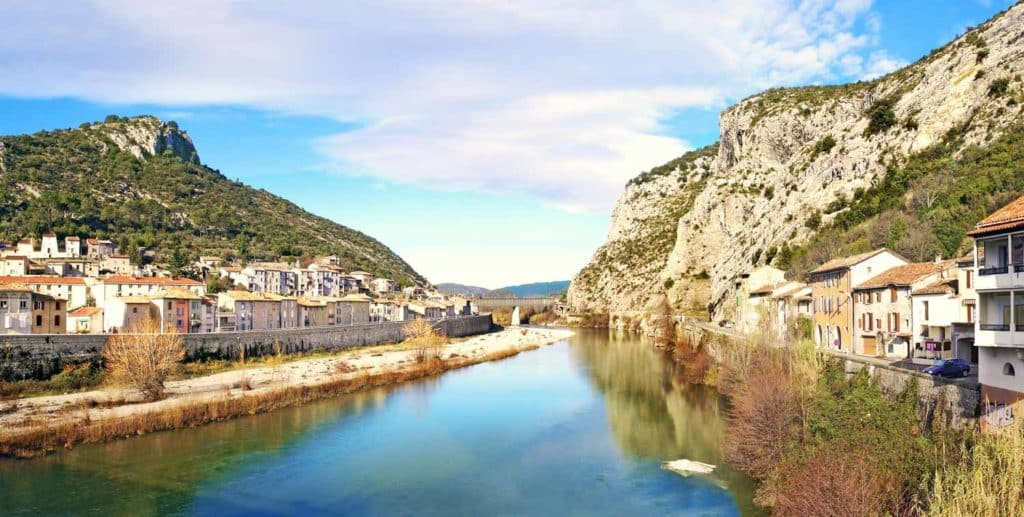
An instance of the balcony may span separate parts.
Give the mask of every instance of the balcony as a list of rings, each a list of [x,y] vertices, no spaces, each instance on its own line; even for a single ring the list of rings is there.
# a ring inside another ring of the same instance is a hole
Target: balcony
[[[993,323],[979,323],[979,330],[986,331],[996,331],[1007,332],[1011,329],[1009,324]],[[1018,331],[1024,329],[1024,325],[1020,325],[1016,325]]]
[[[980,276],[985,276],[1007,274],[1009,269],[1007,266],[997,266],[993,267],[980,268],[978,274]],[[1021,272],[1024,264],[1018,264],[1014,266],[1015,272]]]

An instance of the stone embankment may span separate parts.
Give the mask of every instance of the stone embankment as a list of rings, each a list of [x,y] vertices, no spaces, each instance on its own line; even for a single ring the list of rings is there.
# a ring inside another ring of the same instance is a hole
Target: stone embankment
[[[276,354],[278,349],[284,354],[308,353],[315,351],[329,351],[357,347],[400,342],[405,338],[404,331],[405,321],[290,329],[182,335],[189,359],[213,358],[228,359]],[[99,360],[108,335],[0,335],[0,381],[28,379],[45,379],[58,372],[66,365]],[[440,334],[450,337],[464,337],[489,332],[493,325],[490,314],[437,320],[434,325]]]

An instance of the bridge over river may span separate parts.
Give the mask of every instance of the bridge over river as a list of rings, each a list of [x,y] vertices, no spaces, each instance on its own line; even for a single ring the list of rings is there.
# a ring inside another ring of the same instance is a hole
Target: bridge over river
[[[476,304],[480,311],[485,312],[503,309],[511,309],[515,307],[522,309],[530,308],[539,311],[552,308],[561,303],[560,298],[554,297],[524,297],[520,298],[512,297],[503,297],[501,298],[479,298],[471,301]]]

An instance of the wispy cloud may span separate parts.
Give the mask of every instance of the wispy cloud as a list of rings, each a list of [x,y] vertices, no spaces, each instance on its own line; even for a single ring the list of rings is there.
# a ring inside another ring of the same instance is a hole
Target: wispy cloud
[[[661,122],[679,109],[722,105],[727,100],[771,85],[865,77],[887,72],[900,63],[874,48],[879,23],[870,14],[871,0],[740,0],[713,2],[652,1],[632,3],[607,0],[592,2],[445,0],[374,2],[311,1],[285,4],[220,0],[150,3],[121,0],[95,0],[91,2],[21,2],[6,6],[0,26],[0,93],[22,96],[72,96],[106,102],[136,102],[179,106],[229,104],[328,117],[359,123],[356,130],[322,139],[318,144],[331,170],[435,187],[525,192],[562,209],[605,212],[628,177],[686,151],[688,143],[668,135]]]

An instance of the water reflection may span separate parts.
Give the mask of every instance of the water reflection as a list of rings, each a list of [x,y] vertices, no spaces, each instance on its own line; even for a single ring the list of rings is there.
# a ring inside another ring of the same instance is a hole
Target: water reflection
[[[43,514],[285,514],[548,515],[569,513],[591,515],[703,514],[722,515],[753,512],[749,480],[725,468],[719,475],[728,490],[701,478],[684,479],[660,469],[660,461],[684,457],[719,464],[725,406],[713,391],[680,383],[674,367],[652,347],[627,336],[582,331],[567,344],[557,345],[502,361],[450,372],[439,378],[187,430],[162,433],[100,445],[81,447],[32,461],[0,460],[0,512],[4,515]]]

